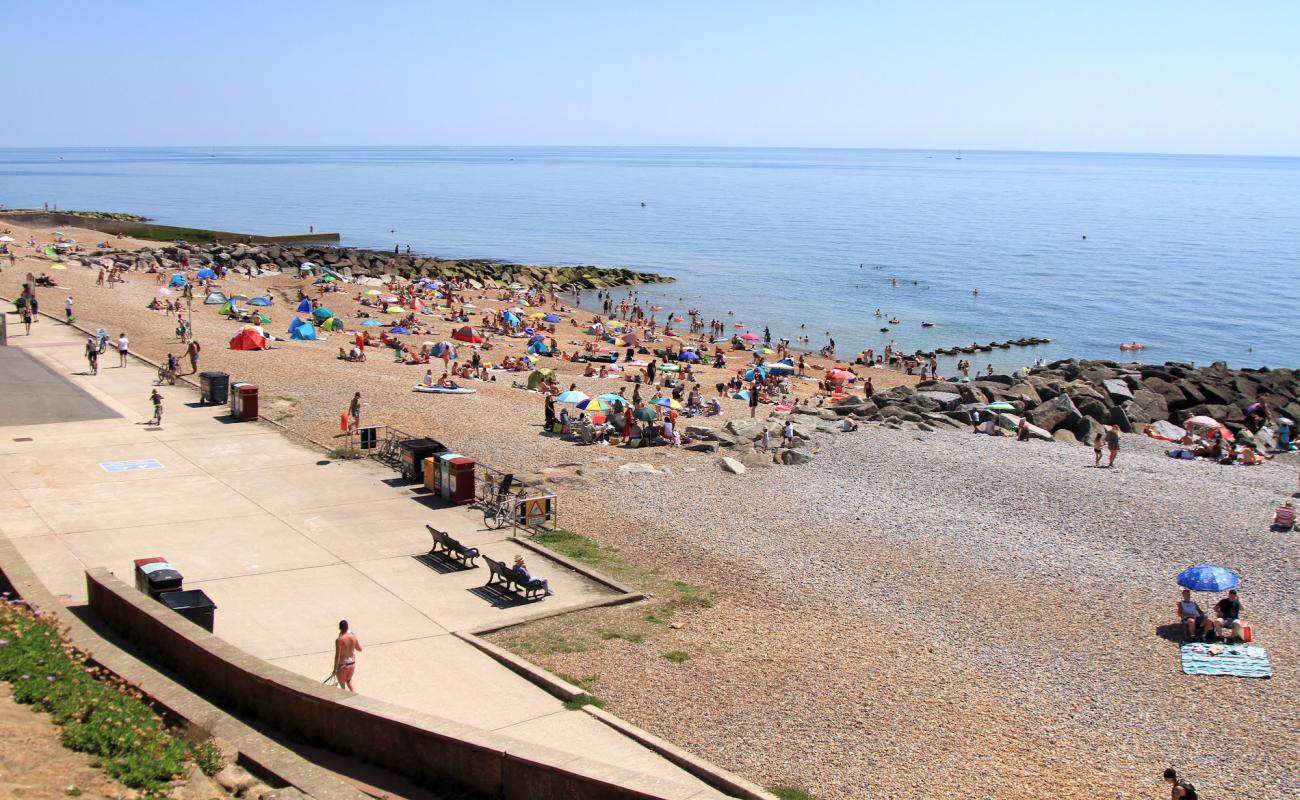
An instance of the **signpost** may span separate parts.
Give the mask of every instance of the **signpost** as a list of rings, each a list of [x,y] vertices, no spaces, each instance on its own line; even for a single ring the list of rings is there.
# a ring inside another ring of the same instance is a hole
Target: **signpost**
[[[515,532],[521,527],[537,529],[551,524],[555,521],[558,501],[557,495],[550,494],[523,498],[516,501],[513,517]]]

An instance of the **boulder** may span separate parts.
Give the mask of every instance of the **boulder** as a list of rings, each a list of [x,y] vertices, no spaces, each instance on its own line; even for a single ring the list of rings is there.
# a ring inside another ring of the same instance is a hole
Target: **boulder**
[[[948,391],[918,391],[913,397],[913,401],[923,398],[935,407],[923,410],[939,410],[946,411],[955,409],[962,401],[961,394]]]
[[[1023,401],[1027,407],[1032,407],[1042,402],[1043,398],[1032,384],[1026,381],[1022,381],[1014,384],[1004,390],[1003,394],[1007,399],[1011,399]]]
[[[793,465],[800,465],[810,463],[813,459],[812,454],[803,449],[790,449],[784,451],[781,455],[782,463],[788,466]]]
[[[1081,420],[1083,416],[1068,395],[1063,394],[1041,404],[1028,415],[1033,424],[1050,431],[1063,427],[1071,428]]]
[[[717,442],[703,441],[698,441],[685,446],[684,449],[695,452],[716,453],[719,449],[719,445]]]
[[[1113,403],[1119,404],[1133,399],[1134,395],[1126,382],[1119,379],[1110,379],[1102,381],[1102,384]]]
[[[761,435],[765,427],[764,423],[756,419],[750,418],[740,418],[727,421],[723,430],[748,441],[752,441]]]
[[[1110,410],[1110,424],[1118,426],[1120,430],[1125,433],[1132,433],[1134,429],[1132,423],[1123,408],[1117,406]]]
[[[685,435],[697,439],[711,439],[715,432],[713,429],[703,426],[693,425],[688,425],[685,429]]]
[[[656,469],[653,465],[643,462],[631,462],[618,467],[618,472],[626,474],[647,474],[660,475],[665,474],[663,471]]]
[[[1106,422],[1109,418],[1109,408],[1099,400],[1093,397],[1081,397],[1076,401],[1076,406],[1081,414],[1086,417],[1090,417],[1100,422]]]
[[[1052,435],[1054,439],[1063,443],[1078,444],[1079,440],[1075,436],[1072,431],[1063,428],[1058,430],[1054,431]]]
[[[1172,423],[1165,420],[1157,420],[1151,423],[1152,432],[1161,437],[1173,441],[1179,441],[1185,432],[1184,429]]]
[[[1078,441],[1088,446],[1092,446],[1096,436],[1100,434],[1104,436],[1105,431],[1105,427],[1102,422],[1090,417],[1084,417],[1081,421],[1074,426],[1072,430]]]
[[[863,405],[866,402],[863,398],[856,395],[850,395],[843,398],[835,403],[835,407],[851,407]]]
[[[1140,423],[1167,418],[1169,414],[1169,407],[1164,395],[1159,394],[1143,386],[1133,392],[1133,399],[1123,405],[1131,420]]]
[[[729,457],[724,457],[718,460],[718,465],[725,471],[737,475],[745,474],[747,470],[746,466],[736,459]]]

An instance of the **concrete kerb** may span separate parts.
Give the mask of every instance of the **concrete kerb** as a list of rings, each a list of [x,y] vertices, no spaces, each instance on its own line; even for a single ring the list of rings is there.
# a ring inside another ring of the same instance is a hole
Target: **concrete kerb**
[[[587,577],[592,580],[625,595],[638,594],[633,588],[624,585],[596,570],[582,563],[569,558],[553,550],[526,538],[522,538],[511,535],[512,541],[536,552],[543,556]],[[641,595],[635,599],[641,599]]]
[[[7,584],[20,597],[44,615],[55,617],[73,645],[93,659],[95,663],[141,690],[150,702],[174,718],[201,729],[236,748],[239,760],[252,766],[276,781],[293,787],[319,800],[365,800],[368,796],[265,736],[189,690],[99,634],[61,604],[40,581],[9,539],[0,537],[0,584]]]

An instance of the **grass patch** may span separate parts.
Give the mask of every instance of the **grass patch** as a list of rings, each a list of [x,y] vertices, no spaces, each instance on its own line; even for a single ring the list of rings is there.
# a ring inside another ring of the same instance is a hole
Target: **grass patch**
[[[88,663],[87,656],[71,646],[54,623],[38,616],[21,601],[13,601],[6,595],[0,606],[0,678],[11,684],[14,699],[49,713],[60,729],[63,746],[95,756],[97,766],[126,786],[152,794],[165,794],[170,780],[183,772],[183,763],[194,756],[190,746],[168,730],[137,688]]]
[[[341,446],[330,450],[327,455],[330,459],[338,460],[359,458],[361,454],[360,450],[354,447],[346,446]]]
[[[501,639],[500,645],[511,651],[521,655],[532,656],[579,653],[586,652],[589,648],[590,643],[588,639],[578,636],[571,636],[555,633],[539,632],[533,633],[526,627]]]
[[[783,785],[777,785],[768,787],[768,791],[781,800],[817,800],[812,794],[798,787]]]
[[[578,710],[585,706],[593,706],[603,709],[605,706],[605,701],[600,698],[588,693],[585,693],[573,699],[566,702],[564,705],[567,710],[574,711]]]
[[[565,681],[578,687],[588,694],[594,694],[595,690],[595,685],[599,679],[599,675],[594,674],[579,678],[573,676],[562,672],[557,672],[556,676]]]
[[[617,549],[599,544],[591,538],[564,529],[541,530],[532,537],[533,541],[572,559],[600,569],[614,571],[626,569],[628,565]]]
[[[675,650],[664,654],[664,658],[674,663],[683,663],[690,659],[690,655],[684,651],[679,650]]]
[[[604,630],[599,633],[601,640],[614,640],[621,639],[635,644],[639,644],[644,642],[646,638],[644,634],[635,632],[627,632],[615,630]]]

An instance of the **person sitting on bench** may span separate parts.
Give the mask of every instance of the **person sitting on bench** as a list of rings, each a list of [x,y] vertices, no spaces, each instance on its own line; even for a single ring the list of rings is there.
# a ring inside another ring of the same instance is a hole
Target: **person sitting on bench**
[[[549,587],[547,579],[543,578],[536,578],[531,576],[522,555],[515,555],[512,571],[526,587],[531,589],[541,587],[544,591],[545,595],[549,596],[553,594]]]

